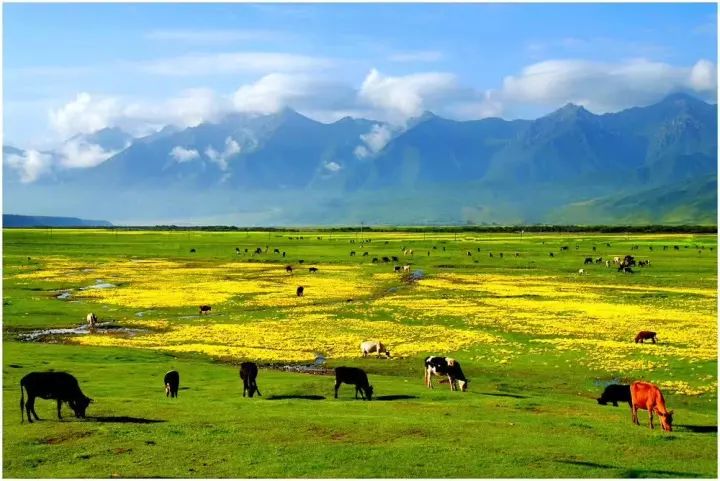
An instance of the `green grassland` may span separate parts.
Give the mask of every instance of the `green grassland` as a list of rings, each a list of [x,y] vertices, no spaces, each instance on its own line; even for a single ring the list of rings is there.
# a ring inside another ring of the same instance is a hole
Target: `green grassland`
[[[667,405],[676,412],[673,433],[647,427],[647,412],[640,412],[641,426],[631,425],[629,407],[600,406],[594,401],[608,382],[641,379],[686,380],[696,386],[717,381],[717,360],[697,360],[689,356],[663,359],[664,367],[647,373],[639,369],[622,372],[588,365],[577,350],[546,350],[538,356],[532,334],[498,328],[494,333],[517,347],[508,363],[492,362],[494,346],[476,345],[450,352],[430,352],[396,359],[328,358],[327,366],[354,365],[367,370],[377,398],[370,402],[354,401],[354,388],[344,385],[337,400],[333,398],[333,377],[282,371],[263,366],[257,379],[263,397],[243,398],[237,367],[241,359],[212,359],[204,355],[106,347],[18,341],[18,334],[40,328],[76,327],[91,310],[119,322],[136,319],[139,308],[55,298],[61,289],[81,287],[63,282],[20,279],[15,275],[42,269],[49,258],[60,257],[95,265],[126,259],[168,259],[192,265],[218,265],[239,260],[311,266],[338,265],[358,265],[367,276],[392,271],[392,264],[371,264],[371,257],[402,255],[402,247],[413,249],[412,265],[430,279],[443,273],[551,276],[559,285],[628,286],[602,292],[616,304],[660,309],[670,306],[690,312],[717,313],[717,304],[704,302],[692,289],[717,289],[717,235],[670,234],[516,234],[442,233],[268,232],[130,232],[103,230],[5,230],[3,243],[3,476],[16,478],[41,477],[312,477],[561,477],[584,478],[611,477],[717,477],[717,385],[697,396],[665,391]],[[75,419],[65,405],[63,422],[56,419],[54,401],[36,401],[41,423],[19,423],[19,381],[27,372],[52,369],[70,371],[93,400],[85,420]],[[334,306],[339,316],[357,317],[367,310],[370,321],[392,317],[403,324],[422,326],[429,322],[408,311],[369,309],[384,292],[402,292],[412,303],[414,287],[398,279],[387,281],[370,293],[358,292],[352,305]],[[274,315],[275,308],[244,310],[241,301],[213,306],[213,315],[199,321],[196,307],[154,308],[152,316],[180,323],[251,321]],[[429,391],[422,383],[422,358],[427,353],[457,356],[471,381],[468,393],[450,392],[444,383]],[[629,254],[652,261],[652,266],[627,276],[599,264],[583,266],[583,258]],[[181,387],[178,399],[165,398],[161,377],[170,368],[181,372]],[[473,329],[462,318],[433,319],[447,327]],[[235,250],[269,245],[269,254],[236,256]],[[666,291],[633,289],[647,286],[666,287]],[[271,252],[276,247],[288,254],[284,259]],[[309,274],[296,268],[298,279]],[[589,275],[578,277],[581,266]],[[361,238],[373,240],[361,247]]]

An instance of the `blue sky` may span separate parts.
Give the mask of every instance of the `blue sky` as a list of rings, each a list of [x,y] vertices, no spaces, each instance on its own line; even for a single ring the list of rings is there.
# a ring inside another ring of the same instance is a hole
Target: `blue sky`
[[[139,135],[170,123],[184,127],[214,120],[231,111],[267,113],[288,106],[323,122],[349,115],[379,119],[400,126],[426,109],[450,118],[465,119],[499,116],[506,118],[534,118],[572,101],[598,113],[651,103],[674,91],[685,90],[714,103],[716,87],[716,4],[319,4],[313,5],[185,4],[4,4],[4,143],[27,148],[43,148],[75,135],[115,125]]]

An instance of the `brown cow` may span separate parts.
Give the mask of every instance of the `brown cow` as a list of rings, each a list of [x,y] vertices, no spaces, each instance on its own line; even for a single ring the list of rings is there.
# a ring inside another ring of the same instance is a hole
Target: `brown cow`
[[[655,332],[651,331],[641,331],[636,335],[635,339],[635,343],[643,343],[645,339],[646,340],[651,340],[655,344],[657,340],[657,336]]]
[[[650,383],[637,381],[631,384],[630,388],[632,404],[632,422],[639,425],[637,413],[638,409],[643,409],[648,410],[650,428],[654,430],[653,419],[653,412],[657,413],[660,417],[662,429],[666,431],[672,431],[673,411],[668,411],[661,391],[654,385]]]

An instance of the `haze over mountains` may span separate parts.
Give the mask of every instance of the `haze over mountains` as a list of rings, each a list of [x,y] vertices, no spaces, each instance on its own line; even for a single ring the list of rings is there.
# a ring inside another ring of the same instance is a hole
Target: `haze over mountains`
[[[450,121],[427,112],[401,128],[370,120],[345,118],[330,124],[319,123],[288,108],[272,115],[231,114],[218,123],[205,123],[184,130],[170,127],[138,140],[116,128],[67,140],[67,145],[83,144],[114,155],[95,166],[98,156],[75,164],[85,167],[52,171],[32,182],[25,182],[8,159],[28,154],[15,146],[4,146],[4,212],[40,215],[65,215],[107,219],[115,223],[176,223],[256,225],[338,224],[517,223],[715,223],[717,215],[717,106],[678,92],[656,104],[598,116],[571,103],[539,119],[506,121],[496,118],[471,121]]]

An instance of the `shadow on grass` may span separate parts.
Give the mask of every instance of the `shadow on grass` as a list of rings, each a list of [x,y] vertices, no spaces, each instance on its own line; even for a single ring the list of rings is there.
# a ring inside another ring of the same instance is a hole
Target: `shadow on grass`
[[[571,460],[556,460],[556,462],[587,467],[606,469],[618,470],[620,473],[619,477],[624,478],[656,478],[662,476],[681,477],[701,477],[702,475],[698,473],[673,471],[659,470],[628,469],[622,467],[583,461]]]
[[[142,418],[138,418],[126,416],[96,416],[94,417],[88,416],[87,419],[95,422],[110,423],[125,423],[146,424],[166,422],[165,420],[159,420]]]
[[[291,399],[312,400],[323,400],[327,398],[325,396],[317,395],[273,395],[266,398],[268,400],[280,400]]]
[[[713,434],[717,434],[718,430],[718,426],[714,425],[700,426],[702,425],[675,425],[672,429],[680,428],[679,431],[684,431],[686,430],[694,433]]]
[[[501,397],[506,397],[518,399],[525,399],[529,397],[527,396],[519,395],[515,394],[503,393],[493,393],[481,392],[477,394],[483,395]]]
[[[418,397],[419,396],[409,395],[386,395],[384,396],[378,396],[373,398],[373,400],[382,401],[391,401],[400,400],[417,399]]]

